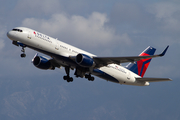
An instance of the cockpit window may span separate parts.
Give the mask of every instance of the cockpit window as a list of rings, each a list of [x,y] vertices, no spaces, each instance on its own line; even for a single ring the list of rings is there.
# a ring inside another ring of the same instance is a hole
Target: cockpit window
[[[24,32],[21,30],[21,29],[12,29],[12,31]]]

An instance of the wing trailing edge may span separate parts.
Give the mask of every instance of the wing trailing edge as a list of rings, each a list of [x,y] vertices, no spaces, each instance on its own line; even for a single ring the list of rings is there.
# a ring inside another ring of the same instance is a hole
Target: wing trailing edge
[[[140,60],[145,59],[160,57],[164,56],[167,51],[169,47],[169,44],[164,50],[162,53],[154,55],[142,56],[134,56],[120,57],[93,57],[93,59],[96,63],[98,68],[99,67],[106,66],[106,65],[111,64],[113,63],[118,64],[129,62],[132,62],[133,63]]]

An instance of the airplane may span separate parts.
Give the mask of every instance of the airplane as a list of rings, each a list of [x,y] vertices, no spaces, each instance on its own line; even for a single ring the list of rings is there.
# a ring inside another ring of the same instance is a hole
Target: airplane
[[[32,29],[24,27],[17,27],[7,32],[8,39],[12,40],[12,44],[22,47],[22,52],[21,56],[22,58],[26,57],[25,50],[26,47],[50,56],[50,58],[36,54],[32,60],[33,65],[39,69],[48,70],[53,70],[57,68],[65,67],[66,75],[62,78],[68,82],[72,82],[73,78],[70,75],[70,70],[75,70],[74,76],[78,77],[85,78],[84,77],[90,81],[94,81],[95,78],[91,75],[93,75],[111,82],[127,85],[142,86],[146,86],[150,85],[150,82],[171,81],[173,81],[169,78],[155,78],[143,77],[150,63],[152,58],[164,56],[169,46],[167,46],[161,54],[154,55],[156,49],[150,46],[145,49],[139,56],[115,57],[99,57],[95,55],[85,51],[63,42],[53,38],[49,36]],[[128,66],[122,66],[121,63],[126,63],[129,62]]]

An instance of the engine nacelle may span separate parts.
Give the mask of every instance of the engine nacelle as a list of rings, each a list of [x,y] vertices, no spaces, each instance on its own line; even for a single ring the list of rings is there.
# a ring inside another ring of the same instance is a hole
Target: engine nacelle
[[[34,66],[35,66],[40,69],[46,70],[49,69],[53,70],[56,68],[50,64],[52,63],[46,58],[41,56],[35,56],[32,62],[33,62]]]
[[[83,54],[78,54],[76,57],[76,64],[77,62],[80,66],[85,67],[93,67],[91,66],[95,65],[93,58],[90,57],[90,56]]]

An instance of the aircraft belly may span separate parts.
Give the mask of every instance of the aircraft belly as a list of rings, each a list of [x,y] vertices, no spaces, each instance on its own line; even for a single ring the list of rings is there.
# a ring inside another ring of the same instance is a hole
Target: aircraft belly
[[[109,81],[117,83],[119,83],[119,81],[117,79],[103,71],[99,69],[94,69],[92,74],[96,76],[106,80]]]
[[[134,77],[132,76],[134,75],[130,75],[129,71],[125,71],[125,72],[120,71],[117,69],[115,69],[111,67],[101,67],[101,68],[97,70],[98,69],[94,70],[96,72],[93,74],[99,77],[108,80],[106,81],[110,81],[122,84],[133,84],[135,81]]]
[[[126,75],[118,70],[113,68],[106,67],[102,69],[107,72],[107,73],[111,75],[118,80],[121,85],[126,78]]]
[[[93,72],[93,74],[108,81],[114,82],[116,83],[120,83],[122,82],[118,80],[123,79],[121,78],[122,76],[123,75],[119,74],[119,72],[112,68],[106,67],[102,67],[99,69],[95,69]]]

